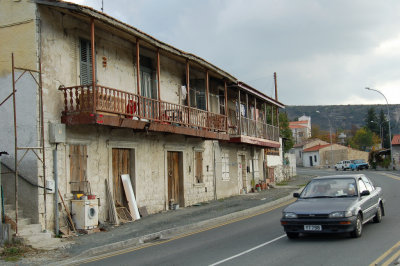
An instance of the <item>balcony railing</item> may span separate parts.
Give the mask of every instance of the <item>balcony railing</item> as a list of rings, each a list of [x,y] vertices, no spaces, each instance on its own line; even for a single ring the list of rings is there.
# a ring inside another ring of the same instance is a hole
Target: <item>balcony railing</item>
[[[236,116],[231,116],[229,119],[229,129],[228,133],[232,135],[244,135],[254,137],[271,140],[279,142],[279,127],[278,127],[261,122],[241,116],[239,124],[239,118]]]
[[[226,124],[226,116],[186,106],[166,102],[148,98],[134,94],[99,85],[96,86],[94,92],[91,85],[81,85],[83,86],[63,87],[58,89],[63,91],[64,99],[64,108],[63,115],[93,114],[99,112],[114,116],[120,116],[136,120],[145,120],[178,126],[182,126],[195,127],[214,131],[227,132]]]

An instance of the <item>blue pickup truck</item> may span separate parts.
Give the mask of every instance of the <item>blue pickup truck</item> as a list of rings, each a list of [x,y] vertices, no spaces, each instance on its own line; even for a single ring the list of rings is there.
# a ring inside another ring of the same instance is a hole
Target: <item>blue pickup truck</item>
[[[357,171],[359,170],[368,169],[369,167],[368,163],[367,163],[363,160],[352,160],[351,165],[350,163],[350,168],[352,171],[357,170]]]

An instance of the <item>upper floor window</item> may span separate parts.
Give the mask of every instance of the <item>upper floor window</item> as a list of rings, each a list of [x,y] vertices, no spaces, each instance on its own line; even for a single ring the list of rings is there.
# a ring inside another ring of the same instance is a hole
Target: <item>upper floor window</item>
[[[191,79],[190,82],[190,103],[191,107],[194,107],[198,109],[205,110],[206,110],[206,101],[205,84],[205,80],[203,79]]]
[[[90,41],[84,39],[80,39],[80,81],[81,85],[87,85],[92,83],[93,75],[92,60],[91,45]]]

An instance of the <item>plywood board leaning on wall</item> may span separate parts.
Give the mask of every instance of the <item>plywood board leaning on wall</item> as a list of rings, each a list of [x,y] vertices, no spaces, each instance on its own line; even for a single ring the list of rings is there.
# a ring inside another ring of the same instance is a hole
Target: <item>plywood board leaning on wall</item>
[[[135,220],[141,219],[140,218],[140,217],[137,205],[135,198],[134,191],[133,193],[132,185],[130,180],[130,176],[126,174],[122,174],[121,177],[123,184],[125,192],[126,197],[128,201],[129,211],[130,209],[131,214]]]

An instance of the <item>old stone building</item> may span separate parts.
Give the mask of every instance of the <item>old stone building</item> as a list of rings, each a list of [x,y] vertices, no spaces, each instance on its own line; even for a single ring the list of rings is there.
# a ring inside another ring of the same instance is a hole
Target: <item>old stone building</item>
[[[195,55],[183,52],[105,14],[90,8],[60,1],[22,1],[0,1],[0,37],[2,41],[0,55],[0,100],[6,99],[1,106],[1,148],[11,154],[2,161],[11,173],[18,166],[18,178],[12,173],[4,174],[2,180],[6,201],[12,205],[18,195],[18,206],[31,221],[41,225],[42,229],[53,230],[58,222],[65,223],[63,217],[55,211],[55,205],[62,212],[63,206],[56,201],[58,191],[68,207],[78,194],[95,195],[98,206],[98,218],[102,221],[109,220],[110,196],[105,188],[109,185],[115,206],[128,207],[121,175],[129,174],[138,207],[153,213],[169,209],[172,204],[183,206],[249,192],[251,184],[267,178],[265,149],[279,150],[278,109],[285,106],[277,100],[269,97],[237,79],[230,74]],[[16,132],[13,126],[14,107],[12,98],[13,84],[15,88]],[[36,147],[27,150],[15,148],[15,131],[18,137],[18,147]],[[45,194],[44,185],[49,188]],[[27,71],[33,75],[23,75]]]

